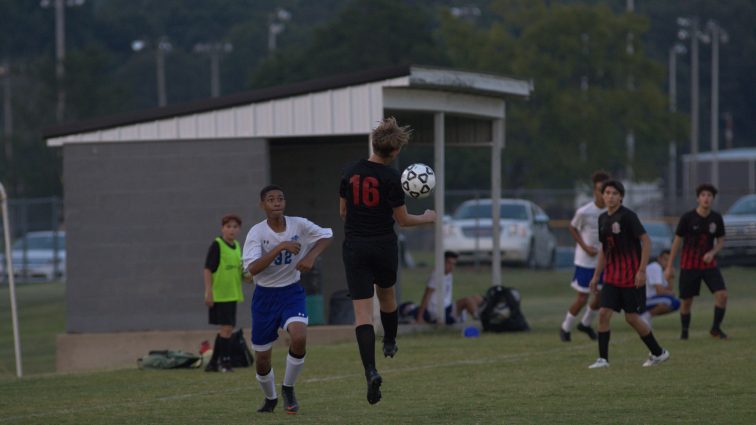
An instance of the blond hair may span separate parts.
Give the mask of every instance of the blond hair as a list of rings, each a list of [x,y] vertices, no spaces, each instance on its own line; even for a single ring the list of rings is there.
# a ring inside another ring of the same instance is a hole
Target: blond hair
[[[389,117],[382,120],[380,124],[371,132],[371,141],[374,152],[381,157],[386,158],[390,156],[395,150],[399,149],[408,143],[412,131],[409,126],[399,126],[394,117]]]

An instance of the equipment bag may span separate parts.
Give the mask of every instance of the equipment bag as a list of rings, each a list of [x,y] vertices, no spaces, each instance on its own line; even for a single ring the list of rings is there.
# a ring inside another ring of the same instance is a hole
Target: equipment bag
[[[520,308],[520,294],[516,289],[499,286],[494,286],[489,288],[484,297],[484,301],[481,307],[480,318],[484,331],[497,332],[505,332],[528,331],[529,326]]]
[[[247,367],[252,366],[254,362],[254,358],[244,337],[242,329],[239,329],[231,334],[229,346],[230,346],[230,367]],[[220,353],[218,349],[220,336],[216,335],[211,358],[206,365],[206,370],[211,371],[218,369],[220,360]]]
[[[137,360],[138,369],[166,369],[189,368],[197,368],[201,366],[202,362],[201,357],[194,354],[185,352],[178,350],[154,350],[149,352],[147,356],[142,357]]]
[[[244,337],[242,328],[231,334],[231,367],[247,367],[252,366],[254,362],[254,358]]]

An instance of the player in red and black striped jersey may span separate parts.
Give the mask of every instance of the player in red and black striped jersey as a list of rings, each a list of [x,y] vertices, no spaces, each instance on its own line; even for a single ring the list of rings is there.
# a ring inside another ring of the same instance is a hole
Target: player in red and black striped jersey
[[[717,264],[716,255],[724,246],[725,238],[725,227],[721,214],[711,209],[711,205],[717,194],[717,190],[712,184],[701,184],[696,191],[698,204],[696,208],[683,214],[679,220],[670,252],[670,260],[665,271],[665,277],[669,282],[674,276],[673,261],[682,244],[679,285],[680,297],[682,301],[680,310],[682,327],[681,339],[687,340],[688,336],[693,298],[700,294],[700,285],[702,279],[714,296],[715,306],[714,317],[710,333],[714,338],[727,339],[727,335],[722,331],[720,326],[725,314],[728,295],[724,280]]]
[[[625,192],[624,187],[619,181],[609,180],[602,185],[602,194],[607,210],[599,216],[598,222],[599,240],[601,244],[597,266],[590,284],[591,291],[599,296],[598,283],[603,271],[603,286],[600,292],[600,303],[598,329],[599,359],[588,368],[599,368],[608,367],[608,347],[610,336],[610,320],[614,311],[619,312],[624,309],[626,322],[633,327],[651,352],[648,359],[643,363],[644,367],[660,364],[669,358],[669,352],[659,345],[647,323],[640,316],[645,307],[645,271],[649,258],[650,240],[643,226],[635,213],[621,204]]]
[[[356,325],[355,334],[368,385],[367,398],[370,405],[380,401],[382,377],[377,372],[375,358],[375,335],[373,325],[373,294],[377,293],[380,306],[381,321],[384,329],[383,352],[385,357],[392,357],[397,353],[396,340],[398,324],[398,309],[394,287],[398,268],[398,243],[394,228],[394,220],[404,227],[434,222],[437,214],[430,209],[419,215],[408,214],[398,171],[389,166],[397,157],[403,146],[409,141],[410,128],[399,126],[394,118],[390,117],[383,120],[371,133],[371,144],[373,151],[367,160],[362,160],[344,170],[340,185],[340,214],[345,223],[345,237],[342,254],[345,267],[347,283],[353,303]]]

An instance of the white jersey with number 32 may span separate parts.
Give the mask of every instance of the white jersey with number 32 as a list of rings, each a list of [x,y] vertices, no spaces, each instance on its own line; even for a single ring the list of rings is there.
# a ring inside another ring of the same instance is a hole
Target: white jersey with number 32
[[[302,260],[314,243],[323,238],[332,238],[333,234],[331,228],[323,228],[304,218],[285,216],[286,228],[283,232],[279,233],[273,231],[265,220],[252,227],[248,233],[245,241],[242,256],[244,270],[252,263],[271,251],[282,242],[293,241],[302,244],[298,255],[283,249],[270,264],[270,265],[253,277],[255,284],[266,287],[283,287],[298,282],[300,278],[300,273],[295,266]]]

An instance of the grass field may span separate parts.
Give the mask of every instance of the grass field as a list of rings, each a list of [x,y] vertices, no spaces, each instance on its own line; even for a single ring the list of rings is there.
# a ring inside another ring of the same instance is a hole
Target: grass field
[[[756,316],[756,269],[728,268],[723,271],[730,291],[730,302],[723,328],[734,337],[728,341],[715,341],[707,335],[713,309],[710,294],[703,295],[694,305],[691,340],[679,341],[679,316],[664,316],[655,321],[655,335],[673,355],[668,362],[656,368],[641,368],[648,350],[618,315],[614,316],[609,369],[588,371],[587,366],[597,358],[597,345],[578,333],[570,344],[559,342],[557,329],[573,296],[569,271],[504,270],[505,285],[519,288],[522,294],[523,309],[534,330],[520,334],[486,334],[474,340],[461,337],[458,331],[444,330],[405,336],[399,340],[400,351],[396,358],[377,360],[384,379],[383,400],[376,406],[367,405],[359,355],[353,343],[311,347],[296,390],[303,410],[294,418],[279,411],[266,417],[253,412],[263,399],[252,370],[238,370],[231,374],[210,374],[197,370],[156,371],[120,370],[72,374],[53,374],[54,334],[63,331],[63,286],[55,283],[19,287],[18,296],[21,314],[26,378],[15,379],[7,288],[0,289],[0,423],[27,424],[85,424],[292,423],[399,424],[422,423],[447,424],[585,424],[589,423],[632,424],[702,423],[707,424],[756,424],[756,382],[754,324]],[[484,291],[489,285],[488,271],[464,268],[455,273],[455,297]],[[428,267],[403,272],[403,298],[419,299]],[[284,350],[277,350],[274,365],[279,385],[283,375]]]

